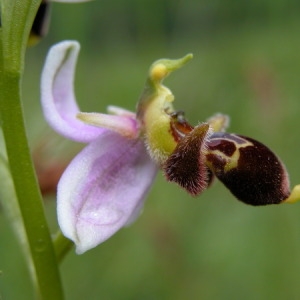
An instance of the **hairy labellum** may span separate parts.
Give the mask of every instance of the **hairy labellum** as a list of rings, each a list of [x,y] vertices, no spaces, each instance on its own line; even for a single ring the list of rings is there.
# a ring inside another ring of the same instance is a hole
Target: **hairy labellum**
[[[212,135],[207,144],[208,150],[206,156],[207,164],[212,171],[217,177],[237,198],[247,204],[256,205],[279,204],[289,197],[290,194],[288,174],[284,166],[275,154],[263,144],[250,138],[233,134],[219,132]]]
[[[199,194],[207,188],[212,178],[212,176],[205,164],[205,157],[204,155],[208,138],[211,134],[209,124],[204,123],[197,126],[179,141],[173,153],[169,157],[163,165],[163,169],[168,180],[175,182],[185,189],[191,194],[195,196]]]

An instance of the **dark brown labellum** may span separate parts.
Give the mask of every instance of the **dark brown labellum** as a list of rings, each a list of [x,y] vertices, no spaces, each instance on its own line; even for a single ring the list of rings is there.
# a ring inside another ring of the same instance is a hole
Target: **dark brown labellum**
[[[238,199],[248,204],[255,205],[259,205],[276,204],[280,203],[290,195],[288,175],[284,166],[274,153],[264,145],[257,141],[247,137],[225,133],[217,133],[212,135],[207,144],[208,149],[206,157],[208,166],[212,171]]]
[[[167,179],[171,181],[175,182],[188,191],[192,195],[197,195],[207,188],[213,177],[211,173],[205,164],[205,156],[204,151],[206,148],[206,144],[207,140],[210,135],[210,129],[209,124],[205,123],[197,126],[179,141],[174,151],[166,161],[163,166],[163,169]]]

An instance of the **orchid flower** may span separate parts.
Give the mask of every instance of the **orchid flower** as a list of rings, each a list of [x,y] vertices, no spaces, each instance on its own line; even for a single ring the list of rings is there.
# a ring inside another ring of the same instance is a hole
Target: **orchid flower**
[[[173,110],[174,95],[162,82],[173,71],[181,67],[192,58],[191,53],[178,60],[162,59],[154,62],[150,67],[144,89],[138,102],[136,113],[114,106],[107,107],[109,114],[80,112],[74,96],[73,85],[75,67],[80,46],[76,41],[64,41],[50,48],[42,74],[41,91],[41,101],[45,117],[51,127],[60,134],[72,140],[88,144],[71,162],[60,179],[57,190],[57,206],[58,222],[63,234],[75,243],[77,253],[82,253],[105,241],[120,229],[135,220],[142,210],[145,199],[159,167],[163,171],[167,180],[176,183],[193,196],[201,194],[216,177],[231,191],[234,196],[246,204],[261,205],[297,202],[300,198],[300,184],[290,192],[288,174],[280,159],[268,148],[256,140],[243,136],[225,132],[230,121],[226,115],[218,114],[195,126],[190,125],[186,120],[182,111]]]

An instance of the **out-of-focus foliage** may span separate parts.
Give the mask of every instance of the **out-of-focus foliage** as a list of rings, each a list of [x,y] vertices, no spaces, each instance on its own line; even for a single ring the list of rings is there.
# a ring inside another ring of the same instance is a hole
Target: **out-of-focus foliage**
[[[271,25],[298,17],[300,10],[300,2],[293,0],[279,0],[275,1],[267,0],[240,1],[232,0],[193,1],[171,0],[117,0],[113,2],[105,0],[103,1],[95,1],[89,5],[83,4],[71,8],[67,5],[55,6],[55,14],[52,26],[54,36],[58,37],[72,32],[77,38],[94,46],[98,43],[102,45],[111,42],[115,44],[126,42],[135,43],[149,43],[157,42],[159,38],[166,42],[184,36],[196,36],[200,37],[210,35],[225,30],[229,30],[249,24]]]
[[[143,86],[148,67],[156,59],[163,57],[176,58],[190,52],[194,52],[194,58],[189,64],[166,79],[165,83],[175,94],[175,108],[183,109],[193,125],[218,111],[231,115],[230,131],[250,136],[263,142],[278,154],[287,166],[292,184],[300,183],[300,145],[299,134],[300,92],[299,88],[300,68],[300,2],[290,0],[254,1],[134,0],[98,0],[83,4],[70,5],[53,3],[53,15],[49,36],[36,47],[28,51],[24,87],[28,129],[33,148],[39,139],[43,140],[46,126],[39,106],[39,75],[47,49],[50,45],[63,39],[78,39],[82,45],[75,84],[78,101],[84,111],[104,111],[107,105],[114,104],[133,110]],[[217,181],[200,197],[192,198],[173,184],[169,184],[159,176],[146,203],[145,211],[137,221],[97,248],[81,256],[71,253],[61,266],[67,299],[107,299],[111,300],[138,299],[192,299],[213,300],[228,299],[263,300],[300,299],[299,277],[300,263],[300,204],[254,208],[240,203]],[[27,275],[18,245],[2,215],[0,215],[0,299],[31,299]],[[46,210],[54,232],[56,227],[55,200],[51,197],[46,200]],[[52,150],[58,155],[62,145],[57,138],[57,148]],[[79,146],[71,144],[71,150]]]

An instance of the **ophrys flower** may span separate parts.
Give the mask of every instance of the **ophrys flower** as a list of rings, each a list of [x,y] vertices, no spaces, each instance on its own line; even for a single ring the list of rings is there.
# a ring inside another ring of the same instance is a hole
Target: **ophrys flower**
[[[288,174],[284,166],[276,155],[267,147],[254,139],[225,132],[230,118],[221,114],[215,115],[204,122],[192,127],[186,120],[183,112],[174,110],[173,105],[174,96],[170,90],[163,84],[163,80],[173,71],[179,68],[192,58],[190,54],[178,60],[161,59],[151,65],[144,89],[138,102],[137,114],[112,105],[108,107],[109,114],[80,112],[74,96],[73,85],[74,72],[80,44],[73,41],[66,41],[52,47],[48,55],[42,75],[42,104],[45,116],[52,128],[69,139],[88,144],[72,161],[62,176],[58,185],[57,198],[58,221],[63,234],[76,244],[77,253],[82,253],[106,240],[122,227],[131,222],[138,216],[143,206],[145,198],[159,167],[164,171],[167,180],[178,184],[193,196],[197,196],[209,187],[214,177],[218,178],[237,198],[247,204],[258,205],[275,204],[298,201],[300,197],[300,184],[290,192]]]

